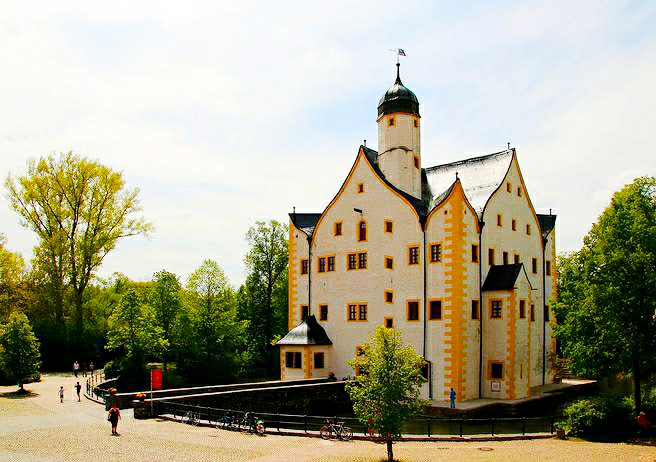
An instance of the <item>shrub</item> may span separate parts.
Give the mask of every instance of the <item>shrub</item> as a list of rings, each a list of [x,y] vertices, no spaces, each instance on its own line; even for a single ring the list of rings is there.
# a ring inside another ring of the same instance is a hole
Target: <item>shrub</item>
[[[633,414],[633,407],[630,399],[607,395],[598,396],[581,398],[566,405],[563,410],[563,418],[559,423],[560,427],[569,435],[596,441],[618,441],[626,438],[636,431]]]

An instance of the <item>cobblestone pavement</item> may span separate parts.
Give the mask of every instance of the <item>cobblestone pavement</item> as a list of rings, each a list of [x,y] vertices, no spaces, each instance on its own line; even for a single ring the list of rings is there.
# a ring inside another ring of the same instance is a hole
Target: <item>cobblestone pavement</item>
[[[69,374],[46,374],[40,383],[30,384],[25,387],[32,393],[25,397],[17,397],[12,393],[16,387],[0,387],[0,461],[64,461],[68,462],[153,461],[241,461],[274,462],[278,461],[313,462],[343,461],[374,462],[386,459],[385,445],[366,441],[337,442],[310,438],[269,435],[261,437],[243,433],[191,426],[169,421],[152,420],[135,420],[129,410],[124,411],[118,428],[121,437],[113,437],[103,407],[84,398],[78,403],[73,387],[76,379]],[[633,461],[656,462],[656,447],[621,444],[602,444],[571,440],[567,441],[550,439],[504,442],[400,442],[393,445],[396,459],[404,461],[528,461],[534,462],[547,461]],[[57,391],[61,384],[66,388],[64,404],[59,402]]]

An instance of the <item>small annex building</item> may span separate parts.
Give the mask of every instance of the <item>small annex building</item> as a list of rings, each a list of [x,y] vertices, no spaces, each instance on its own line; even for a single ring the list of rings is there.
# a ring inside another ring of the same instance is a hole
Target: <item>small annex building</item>
[[[427,382],[421,392],[426,399],[447,400],[451,386],[457,391],[458,401],[485,398],[518,399],[530,396],[533,389],[553,380],[551,359],[556,346],[551,333],[549,305],[556,293],[555,250],[555,216],[537,214],[531,202],[514,149],[427,168],[422,168],[420,142],[421,121],[417,96],[401,82],[398,62],[396,81],[382,97],[378,106],[378,152],[360,145],[353,166],[333,199],[321,213],[290,213],[289,244],[289,333],[279,341],[282,380],[355,374],[347,364],[380,324],[400,331],[403,337],[426,361]]]

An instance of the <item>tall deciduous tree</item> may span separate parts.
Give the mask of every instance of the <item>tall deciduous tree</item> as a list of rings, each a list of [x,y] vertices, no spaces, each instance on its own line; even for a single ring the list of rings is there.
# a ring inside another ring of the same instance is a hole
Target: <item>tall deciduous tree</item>
[[[0,321],[4,321],[8,319],[9,315],[13,308],[25,308],[26,295],[24,286],[26,281],[26,270],[23,258],[20,254],[13,252],[6,248],[6,239],[4,235],[0,234]]]
[[[164,377],[167,377],[168,354],[170,347],[172,331],[181,308],[181,300],[180,298],[182,287],[175,274],[163,270],[154,274],[153,281],[154,284],[150,294],[150,303],[154,310],[157,324],[161,328],[164,342],[162,352]]]
[[[630,373],[634,380],[634,397],[637,410],[641,407],[640,382],[656,369],[656,321],[654,317],[656,306],[656,179],[652,177],[641,177],[614,194],[611,202],[584,239],[584,246],[580,251],[561,257],[559,266],[559,301],[554,308],[557,320],[556,332],[564,355],[572,359],[574,370],[590,376],[600,376],[622,372]]]
[[[273,374],[278,364],[276,351],[272,345],[273,341],[287,332],[287,275],[288,257],[287,226],[273,220],[268,223],[258,222],[248,230],[246,237],[250,249],[245,258],[248,274],[245,282],[239,292],[239,314],[242,319],[248,320],[247,330],[249,350],[254,366],[263,368],[267,374]]]
[[[136,214],[142,210],[138,200],[138,189],[127,189],[121,173],[69,151],[57,157],[52,156],[29,162],[27,175],[15,178],[10,175],[5,182],[11,206],[21,217],[21,224],[37,233],[39,240],[35,260],[48,276],[51,285],[57,321],[62,322],[64,310],[65,288],[71,287],[73,302],[73,317],[78,333],[82,330],[84,292],[96,270],[121,238],[146,233],[151,229],[151,225]]]
[[[8,323],[0,326],[0,365],[7,375],[14,378],[21,391],[23,390],[23,385],[25,381],[39,374],[40,360],[39,343],[32,330],[32,328],[26,315],[18,311],[13,311],[10,315]]]
[[[422,409],[427,403],[420,399],[420,386],[424,381],[421,370],[424,360],[408,345],[404,345],[400,333],[382,326],[378,326],[372,339],[362,346],[361,353],[348,363],[359,373],[354,380],[346,384],[346,389],[350,396],[356,416],[365,425],[376,430],[386,440],[388,460],[393,461],[393,440],[400,436],[402,427],[407,420]]]

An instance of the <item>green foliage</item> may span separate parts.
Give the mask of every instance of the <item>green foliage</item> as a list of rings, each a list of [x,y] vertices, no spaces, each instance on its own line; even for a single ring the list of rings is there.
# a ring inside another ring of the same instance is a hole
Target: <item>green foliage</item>
[[[563,410],[563,418],[558,424],[568,435],[596,441],[619,441],[631,435],[635,429],[633,413],[633,406],[631,400],[614,396],[597,396],[582,398],[567,404]]]
[[[348,364],[360,373],[353,381],[346,384],[346,389],[353,403],[354,413],[363,424],[376,430],[387,442],[388,460],[393,460],[392,445],[393,439],[399,437],[404,423],[421,410],[427,403],[420,399],[420,386],[424,381],[420,371],[424,362],[411,346],[403,344],[400,332],[380,326],[378,326],[370,342],[362,346],[362,353],[357,356]]]
[[[287,285],[288,248],[287,239],[288,227],[272,219],[269,223],[259,222],[248,230],[246,237],[250,249],[245,258],[248,274],[246,280],[238,292],[238,315],[240,319],[248,321],[246,333],[249,363],[249,369],[257,376],[277,376],[279,366],[278,351],[273,345],[275,340],[287,332],[287,310],[288,306]]]
[[[150,292],[150,303],[154,310],[156,322],[162,333],[162,353],[164,377],[167,378],[168,366],[168,351],[170,346],[172,330],[177,320],[181,307],[181,301],[180,296],[182,288],[176,275],[163,270],[154,274],[153,281],[154,284]]]
[[[69,296],[73,307],[72,313],[75,329],[78,334],[82,332],[85,315],[84,310],[84,292],[107,254],[114,249],[119,239],[129,236],[148,233],[152,226],[142,218],[133,217],[141,210],[137,197],[139,189],[126,189],[121,173],[71,152],[61,154],[57,159],[53,156],[29,162],[27,175],[16,178],[9,176],[5,182],[11,207],[20,215],[22,225],[33,230],[40,240],[35,252],[33,266],[40,268],[50,295],[49,301],[54,311],[56,324],[63,324],[66,297]]]
[[[0,326],[0,366],[8,376],[12,377],[21,390],[23,390],[23,384],[28,380],[38,375],[40,364],[39,343],[32,330],[32,328],[26,315],[17,311],[15,311],[10,314],[8,322]]]
[[[26,288],[26,270],[24,260],[20,254],[12,252],[5,247],[6,243],[6,237],[0,233],[0,321],[6,321],[11,311],[17,308],[24,309],[27,304],[28,306]]]
[[[656,369],[656,322],[654,315],[656,308],[656,178],[642,176],[615,194],[611,202],[585,238],[583,247],[580,251],[561,257],[558,262],[559,280],[559,300],[554,307],[557,320],[555,332],[561,343],[563,354],[572,359],[572,367],[575,372],[594,377],[619,373],[629,373],[634,377],[636,406],[640,409],[640,381]]]

